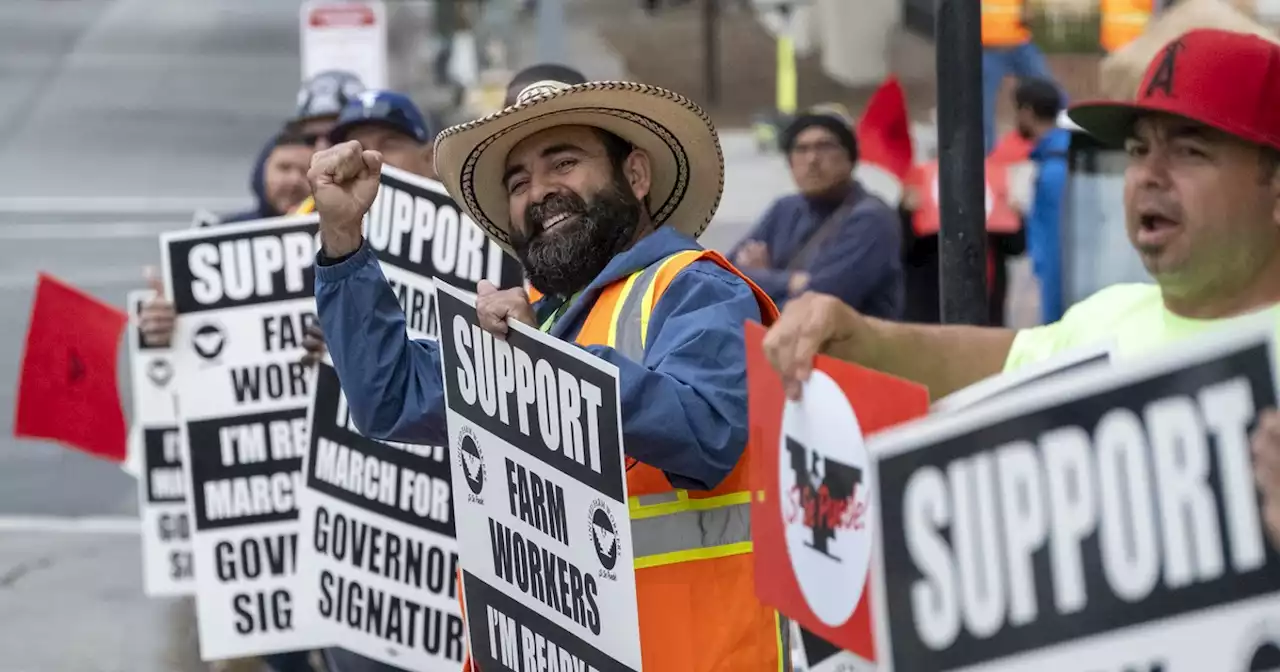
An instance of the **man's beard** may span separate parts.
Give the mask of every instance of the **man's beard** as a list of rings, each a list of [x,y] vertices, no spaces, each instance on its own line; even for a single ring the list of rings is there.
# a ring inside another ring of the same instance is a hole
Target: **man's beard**
[[[512,246],[523,266],[531,284],[544,294],[566,296],[586,287],[606,266],[610,260],[630,244],[639,226],[642,205],[615,175],[612,185],[594,194],[589,203],[571,190],[551,194],[541,202],[530,204],[525,211],[525,223],[531,235],[512,229]],[[544,231],[543,224],[562,214],[567,214],[569,218]]]

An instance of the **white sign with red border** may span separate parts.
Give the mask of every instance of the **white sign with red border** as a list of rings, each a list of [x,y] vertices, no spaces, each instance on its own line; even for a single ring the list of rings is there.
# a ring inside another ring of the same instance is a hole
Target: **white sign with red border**
[[[387,13],[385,4],[380,0],[309,0],[303,3],[300,11],[302,79],[306,80],[321,72],[332,70],[346,71],[356,75],[367,88],[384,89],[389,86],[388,67]]]

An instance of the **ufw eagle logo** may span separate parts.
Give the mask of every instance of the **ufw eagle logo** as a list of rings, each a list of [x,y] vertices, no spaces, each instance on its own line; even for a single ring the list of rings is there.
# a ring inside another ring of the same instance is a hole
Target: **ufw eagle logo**
[[[804,525],[813,535],[806,545],[836,560],[841,559],[829,552],[829,543],[840,529],[863,529],[865,505],[856,501],[857,490],[862,484],[863,470],[825,457],[807,448],[797,440],[787,436],[785,440],[795,481],[791,494],[785,493],[791,505],[784,514],[787,523],[793,523],[802,516]]]

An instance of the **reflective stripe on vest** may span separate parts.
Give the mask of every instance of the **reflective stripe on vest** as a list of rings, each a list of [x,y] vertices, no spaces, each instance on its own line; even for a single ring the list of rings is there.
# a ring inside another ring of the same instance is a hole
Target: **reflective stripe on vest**
[[[752,550],[749,513],[750,491],[744,491],[708,498],[690,499],[687,490],[677,490],[629,498],[629,510],[632,526],[634,565],[637,569],[746,553]],[[636,362],[643,362],[652,308],[656,302],[654,281],[667,265],[702,252],[694,250],[678,253],[633,274],[626,280],[614,309],[606,344]]]

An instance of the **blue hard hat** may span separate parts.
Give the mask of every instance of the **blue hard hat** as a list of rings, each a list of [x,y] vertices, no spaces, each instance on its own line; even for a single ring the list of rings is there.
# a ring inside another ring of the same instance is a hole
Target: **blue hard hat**
[[[348,102],[365,89],[364,85],[356,75],[343,71],[332,70],[319,73],[305,82],[298,91],[294,118],[296,122],[310,119],[337,116]]]
[[[397,92],[382,90],[366,90],[350,100],[342,110],[335,127],[330,131],[330,141],[335,144],[344,142],[351,129],[357,126],[366,124],[379,125],[390,128],[423,143],[430,141],[432,137],[427,122],[418,108],[408,96]]]

